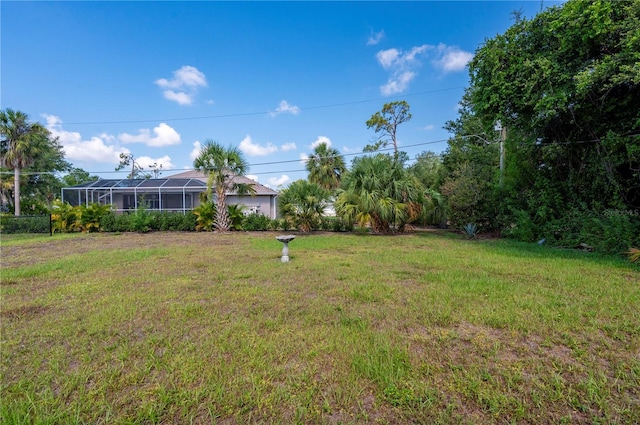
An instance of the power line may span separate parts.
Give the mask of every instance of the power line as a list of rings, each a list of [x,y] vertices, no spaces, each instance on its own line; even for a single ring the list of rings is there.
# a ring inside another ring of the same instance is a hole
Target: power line
[[[185,121],[239,117],[245,116],[266,115],[274,112],[272,111],[263,111],[261,112],[246,112],[205,116],[172,118],[132,120],[108,121],[67,122],[64,122],[65,125],[86,125],[109,124],[126,124],[156,122]],[[402,96],[394,96],[383,98],[376,98],[323,105],[304,107],[298,109],[304,111],[323,109],[366,103],[416,96],[460,89],[465,87],[459,86],[453,87],[406,94]]]
[[[442,139],[402,146],[399,148],[404,149],[441,143],[458,138],[465,138],[486,136],[485,132],[476,134],[464,135],[446,139]],[[584,140],[568,142],[557,142],[537,143],[536,146],[565,145],[573,145],[600,142],[599,138],[590,140]],[[382,148],[372,152],[363,151],[351,153],[340,154],[339,156],[345,157],[349,157],[361,155],[373,155],[380,153],[394,150],[393,146],[388,148]],[[292,160],[272,161],[268,162],[249,164],[248,167],[252,167],[273,165],[293,163],[297,163],[303,161],[302,159],[294,159]],[[20,175],[49,175],[62,174],[67,175],[68,173],[57,171],[45,171],[41,172],[35,171],[22,171]],[[307,171],[304,169],[297,169],[295,170],[269,171],[250,173],[255,175],[301,172]],[[122,174],[127,171],[89,171],[83,170],[90,174]],[[166,172],[189,171],[193,168],[175,168],[162,170]],[[0,175],[13,175],[14,171],[0,171]],[[484,142],[497,143],[500,141],[491,142],[483,138]]]
[[[295,159],[291,160],[273,161],[260,163],[248,164],[248,168],[252,167],[281,164],[296,163],[303,161],[302,159]],[[339,156],[346,157],[361,155],[371,155],[383,152],[395,150],[391,147],[389,148],[382,148],[372,152],[363,151],[351,153],[340,154]],[[408,145],[401,146],[401,148],[409,148],[434,144],[445,142],[450,139],[441,139],[437,140]],[[23,171],[21,175],[36,175],[59,174],[68,174],[66,173],[57,171],[53,172],[37,172]],[[83,170],[90,174],[122,174],[127,171],[89,171]],[[166,169],[162,172],[187,171],[192,170],[192,168],[175,168],[171,169]],[[13,174],[13,171],[0,171],[0,174]],[[250,173],[253,174],[270,174],[276,172],[262,172],[260,173]],[[305,171],[307,170],[293,170],[287,172],[294,172]]]

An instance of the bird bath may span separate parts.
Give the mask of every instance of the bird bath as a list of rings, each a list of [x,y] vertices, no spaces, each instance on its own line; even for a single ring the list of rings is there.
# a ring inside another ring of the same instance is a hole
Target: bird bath
[[[294,239],[296,235],[281,235],[276,237],[277,240],[283,243],[283,248],[282,253],[281,262],[285,263],[289,261],[288,248],[288,243]]]

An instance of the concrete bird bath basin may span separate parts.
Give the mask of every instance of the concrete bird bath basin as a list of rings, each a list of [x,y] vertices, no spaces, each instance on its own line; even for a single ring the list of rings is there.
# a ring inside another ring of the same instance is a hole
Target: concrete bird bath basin
[[[295,235],[281,235],[276,237],[277,240],[283,243],[283,248],[282,253],[281,262],[285,263],[290,261],[289,260],[288,243],[294,239],[295,239]]]

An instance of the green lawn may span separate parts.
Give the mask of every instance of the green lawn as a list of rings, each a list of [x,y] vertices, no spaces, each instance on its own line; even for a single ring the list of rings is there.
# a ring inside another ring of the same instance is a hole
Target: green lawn
[[[290,262],[282,265],[276,233],[188,233],[106,234],[21,238],[2,237],[1,312],[1,424],[265,423],[497,423],[640,423],[640,268],[620,259],[497,240],[468,241],[449,235],[421,232],[391,237],[349,234],[298,235],[290,245]]]

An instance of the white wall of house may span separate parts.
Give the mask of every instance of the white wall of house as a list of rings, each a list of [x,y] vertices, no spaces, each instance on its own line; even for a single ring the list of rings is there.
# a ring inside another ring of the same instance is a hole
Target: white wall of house
[[[255,212],[266,216],[272,219],[277,218],[276,197],[265,195],[246,196],[228,195],[226,200],[228,205],[236,205],[241,204],[245,206],[245,213]]]

